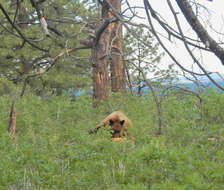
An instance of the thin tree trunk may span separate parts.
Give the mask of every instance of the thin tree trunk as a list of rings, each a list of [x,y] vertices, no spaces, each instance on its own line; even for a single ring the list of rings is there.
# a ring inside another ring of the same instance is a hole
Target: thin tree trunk
[[[203,105],[204,103],[202,95],[202,91],[201,87],[200,82],[196,80],[195,82],[197,86],[198,90],[198,94],[196,95],[199,100],[199,104],[200,118],[201,129],[203,130],[205,129],[204,114]]]
[[[156,104],[157,110],[158,124],[157,135],[161,135],[162,133],[163,123],[164,125],[163,119],[162,108],[162,104],[161,100],[159,100],[158,96],[157,96],[155,91],[154,90],[152,85],[147,79],[145,75],[142,70],[139,69],[141,68],[138,68],[141,73],[146,84],[149,88],[151,90],[153,98]]]
[[[16,111],[14,100],[11,105],[10,119],[8,127],[8,132],[11,133],[11,136],[14,141],[15,137],[16,123],[17,112]]]
[[[127,66],[126,61],[125,63],[124,61],[125,65],[124,64],[127,78],[127,85],[128,85],[132,96],[134,96],[133,91],[131,80],[131,79],[128,67]]]

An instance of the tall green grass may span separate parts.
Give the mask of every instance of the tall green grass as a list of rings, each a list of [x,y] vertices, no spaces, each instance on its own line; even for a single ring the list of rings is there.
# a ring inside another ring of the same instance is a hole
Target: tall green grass
[[[163,135],[156,136],[157,127],[156,107],[151,97],[128,97],[122,98],[111,96],[109,102],[97,109],[92,109],[92,98],[84,96],[77,98],[75,102],[71,102],[67,96],[54,97],[47,100],[42,100],[33,95],[27,95],[16,103],[17,112],[16,141],[12,142],[7,130],[10,108],[10,99],[7,95],[0,97],[0,190],[14,190],[18,189],[25,190],[45,189],[56,190],[148,190],[149,186],[154,190],[219,190],[224,189],[224,119],[223,115],[224,105],[224,94],[212,91],[204,94],[205,127],[201,129],[196,98],[188,96],[180,98],[174,95],[165,98],[162,105],[164,121]],[[118,109],[123,110],[133,122],[133,127],[129,130],[135,138],[135,142],[117,143],[111,141],[109,130],[101,130],[95,135],[89,135],[88,131],[94,128],[108,113]]]

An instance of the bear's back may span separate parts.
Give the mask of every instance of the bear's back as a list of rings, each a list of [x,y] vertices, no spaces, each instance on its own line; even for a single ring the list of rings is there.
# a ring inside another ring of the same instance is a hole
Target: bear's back
[[[125,127],[130,127],[132,124],[130,120],[122,111],[118,110],[119,111],[115,111],[108,115],[103,121],[104,125],[109,125],[109,121],[112,120],[117,120],[121,121],[123,120],[125,121],[124,124]]]

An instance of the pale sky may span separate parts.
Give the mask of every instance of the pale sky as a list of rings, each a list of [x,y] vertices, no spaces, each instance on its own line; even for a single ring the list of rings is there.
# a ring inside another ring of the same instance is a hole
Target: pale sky
[[[217,35],[217,33],[209,29],[210,27],[206,21],[209,21],[217,32],[224,33],[224,15],[223,0],[214,0],[210,2],[206,0],[197,0],[196,2],[204,5],[208,10],[200,9],[203,14],[202,21],[207,24],[203,25],[205,26],[209,33],[217,42],[224,41],[224,36],[220,35]],[[172,38],[175,43],[171,43],[163,38],[163,42],[164,42],[168,48],[182,65],[191,71],[193,69],[198,72],[199,70],[196,65],[192,65],[192,60],[187,52],[184,47],[183,42],[176,40]],[[218,58],[212,53],[203,52],[203,59],[200,61],[205,68],[209,71],[215,72],[224,73],[224,67]],[[175,22],[172,14],[166,2],[157,0],[151,0],[149,1],[152,6],[170,25],[175,26],[174,24]],[[181,23],[186,36],[187,35],[190,37],[196,37],[195,33],[191,30],[183,15],[178,13],[179,20]],[[143,7],[143,0],[129,0],[129,2],[132,6],[135,5]],[[162,60],[162,65],[166,65],[174,62],[166,55]],[[145,18],[145,13],[144,9],[140,9],[137,11],[139,16],[144,16]],[[136,19],[135,21],[138,23],[142,22],[143,23],[149,25],[147,20]],[[160,27],[157,27],[157,31],[162,32],[167,36],[167,33],[163,31]],[[197,58],[201,57],[199,52],[194,51]],[[175,1],[171,0],[174,7],[178,9]],[[157,26],[159,25],[154,25]]]

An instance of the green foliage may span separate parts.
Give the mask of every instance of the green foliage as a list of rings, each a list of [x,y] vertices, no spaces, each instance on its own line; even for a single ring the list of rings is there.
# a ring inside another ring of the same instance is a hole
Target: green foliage
[[[138,27],[133,27],[131,30],[131,34],[127,33],[124,37],[124,43],[125,55],[127,59],[130,76],[133,82],[133,87],[136,88],[137,93],[141,96],[144,87],[147,86],[144,78],[152,78],[148,79],[154,90],[155,94],[166,94],[166,89],[170,87],[173,83],[175,78],[177,81],[177,76],[178,72],[174,68],[174,64],[168,64],[167,66],[161,65],[160,61],[164,54],[159,50],[159,44],[155,42],[155,37],[149,32],[145,32],[144,28]],[[133,36],[132,34],[136,34]]]
[[[87,3],[80,0],[72,1],[62,0],[46,1],[42,2],[41,6],[44,10],[44,14],[46,19],[51,36],[46,38],[39,23],[36,11],[32,6],[30,1],[11,1],[3,0],[1,3],[10,18],[14,24],[20,31],[27,40],[41,48],[47,50],[47,52],[37,49],[24,41],[8,21],[2,11],[0,11],[0,19],[2,20],[0,38],[1,43],[0,48],[0,78],[5,77],[9,80],[21,84],[26,76],[44,70],[50,66],[55,57],[69,49],[81,46],[79,43],[79,39],[87,37],[88,33],[89,32],[83,31],[85,23],[92,21],[96,13],[88,8]],[[89,87],[91,83],[91,66],[89,63],[90,50],[81,50],[70,56],[66,54],[58,60],[56,65],[46,74],[37,78],[30,78],[28,84],[35,93],[39,95],[47,93],[54,93],[58,95],[62,94],[63,90],[73,89],[76,91],[84,87]],[[17,9],[17,3],[20,3],[19,9]],[[29,66],[29,69],[25,70],[24,68]],[[20,24],[21,22],[26,24]]]
[[[163,113],[166,125],[161,136],[155,136],[156,128],[156,108],[151,96],[139,97],[126,97],[122,99],[115,95],[111,96],[107,106],[96,109],[92,109],[92,98],[88,96],[80,96],[73,102],[66,96],[62,95],[48,99],[41,99],[28,93],[22,100],[16,102],[17,115],[16,141],[12,142],[7,131],[10,102],[9,96],[0,96],[0,189],[61,189],[126,190],[148,190],[149,184],[152,190],[217,190],[224,189],[224,153],[223,149],[224,141],[223,118],[217,119],[223,113],[223,105],[220,100],[224,99],[224,94],[213,91],[204,94],[206,119],[206,127],[203,131],[197,123],[198,117],[198,110],[194,106],[197,99],[189,96],[184,96],[180,99],[173,95],[165,98]],[[96,126],[104,118],[105,114],[116,109],[122,109],[134,123],[130,131],[135,138],[135,143],[130,139],[126,142],[111,142],[109,130],[105,129],[99,130],[99,134],[89,135],[88,131]]]
[[[14,87],[13,83],[5,78],[0,78],[0,96],[4,95],[5,94],[10,94],[13,90],[15,86]]]
[[[206,102],[205,109],[205,113],[206,117],[205,117],[208,123],[211,124],[221,123],[224,124],[224,118],[222,113],[224,108],[224,101],[223,97],[221,93],[216,93],[215,91],[209,90],[208,91],[205,95],[204,98]]]
[[[134,38],[131,34],[127,33],[124,37],[124,44],[126,56],[128,60],[130,60],[128,66],[130,68],[131,74],[134,78],[134,80],[137,80],[139,84],[138,80],[142,79],[141,75],[136,67],[137,67],[141,68],[144,72],[145,75],[149,74],[153,74],[157,75],[160,74],[155,72],[158,72],[158,63],[163,55],[163,54],[159,52],[159,44],[155,42],[155,39],[150,32],[145,32],[143,28],[138,27],[136,28],[132,28],[131,31],[137,35]],[[135,68],[133,65],[134,63],[136,66]]]

